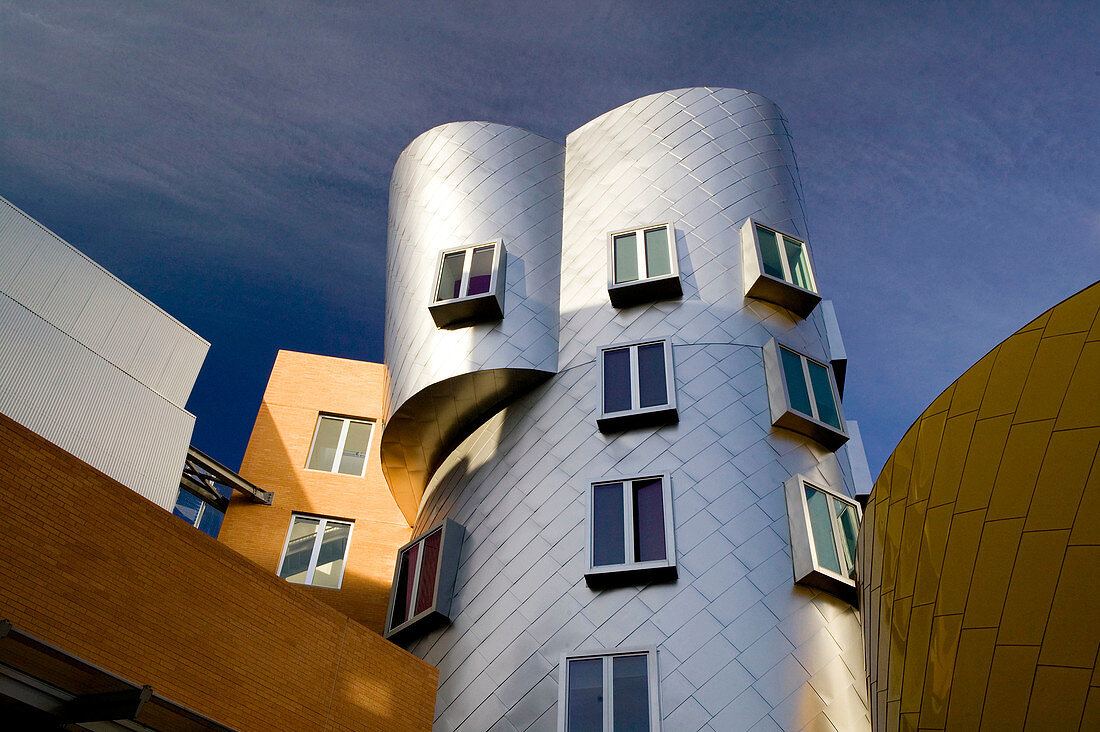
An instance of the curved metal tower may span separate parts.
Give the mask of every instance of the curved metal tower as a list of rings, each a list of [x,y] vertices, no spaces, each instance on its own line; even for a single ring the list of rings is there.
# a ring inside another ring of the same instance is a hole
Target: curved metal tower
[[[382,458],[393,491],[419,535],[448,519],[465,528],[446,625],[407,637],[408,649],[440,668],[436,730],[574,729],[586,719],[620,720],[635,712],[667,730],[798,729],[814,723],[848,731],[869,727],[859,617],[847,600],[795,578],[809,514],[788,517],[793,478],[842,498],[855,492],[840,404],[823,395],[844,359],[834,321],[812,274],[800,182],[785,118],[768,99],[737,89],[691,88],[650,95],[604,114],[569,135],[565,147],[522,130],[481,123],[444,124],[415,140],[397,162],[391,189],[385,360],[391,377]],[[475,325],[440,323],[430,306],[474,289],[474,248],[488,241],[502,247],[503,312]],[[466,269],[446,282],[446,251],[465,248]],[[779,243],[782,261],[770,256],[766,237]],[[817,401],[800,407],[799,387]]]

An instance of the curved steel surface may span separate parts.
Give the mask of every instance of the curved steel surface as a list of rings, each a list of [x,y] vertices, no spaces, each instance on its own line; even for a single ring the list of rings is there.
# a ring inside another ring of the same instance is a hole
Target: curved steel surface
[[[1099,282],[1050,309],[996,347],[949,386],[912,425],[888,459],[869,497],[858,546],[867,666],[875,729],[1100,729],[1100,707],[1095,703],[1100,629],[1095,585],[1100,563],[1100,289]]]
[[[761,348],[772,336],[812,353],[827,353],[826,328],[819,310],[803,321],[776,305],[743,297],[739,227],[748,216],[805,239],[801,189],[785,120],[774,103],[741,90],[694,88],[654,94],[612,110],[567,137],[560,287],[560,319],[555,343],[558,373],[490,419],[447,455],[431,479],[415,522],[419,532],[446,516],[467,529],[453,600],[453,624],[413,641],[409,650],[440,668],[436,729],[454,730],[555,728],[561,654],[586,649],[657,646],[663,728],[800,728],[815,721],[849,731],[868,727],[858,614],[850,605],[824,592],[794,584],[782,483],[797,472],[850,496],[852,480],[844,447],[835,454],[806,437],[771,426]],[[584,583],[587,497],[590,484],[609,476],[670,474],[679,578],[673,583],[592,590]],[[598,431],[596,353],[600,346],[671,336],[679,423],[604,435]],[[606,250],[609,233],[666,222],[674,229],[683,297],[616,310],[608,299]]]
[[[544,379],[557,370],[558,288],[560,267],[563,148],[560,144],[518,128],[479,122],[457,122],[436,127],[414,140],[398,158],[391,181],[387,263],[385,362],[388,368],[387,419],[382,438],[382,466],[396,499],[410,523],[414,519],[425,484],[440,454],[453,445],[448,436],[462,437],[492,413],[478,411],[477,405],[501,406],[537,380],[528,372],[539,371]],[[438,274],[435,270],[440,250],[503,240],[507,255],[504,313],[501,321],[454,329],[438,329],[428,310]],[[483,378],[476,373],[514,368],[522,373]]]

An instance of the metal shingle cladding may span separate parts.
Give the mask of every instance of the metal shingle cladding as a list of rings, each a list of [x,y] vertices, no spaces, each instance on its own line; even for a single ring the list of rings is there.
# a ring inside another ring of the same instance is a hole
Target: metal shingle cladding
[[[771,428],[760,347],[774,335],[817,354],[826,352],[826,327],[819,313],[800,321],[777,306],[742,298],[738,227],[748,215],[805,238],[800,185],[785,121],[773,103],[746,91],[699,88],[652,95],[611,111],[569,135],[566,146],[560,257],[547,253],[539,286],[560,286],[560,301],[547,295],[535,330],[520,330],[525,341],[512,351],[480,332],[449,334],[454,351],[442,361],[423,295],[417,291],[404,304],[388,300],[387,362],[397,375],[395,398],[455,367],[478,368],[499,348],[513,365],[535,344],[538,365],[559,373],[493,417],[450,454],[427,488],[415,531],[448,516],[466,527],[452,624],[412,643],[411,650],[440,668],[436,730],[555,729],[559,654],[585,648],[657,644],[663,726],[668,730],[867,729],[868,724],[858,615],[847,603],[807,587],[793,586],[782,482],[797,472],[850,495],[848,460],[800,436]],[[671,472],[680,579],[673,583],[592,592],[583,581],[585,492],[590,483],[608,474],[640,474]],[[475,190],[485,179],[459,184],[454,177],[477,174],[478,163],[466,160],[478,122],[460,139],[446,126],[419,138],[399,161],[391,194],[390,281],[426,283],[431,274],[411,278],[406,230],[445,235],[457,226],[463,237],[490,238],[500,235],[482,222],[512,200],[504,193],[489,207],[447,195],[410,205],[407,190]],[[597,432],[596,350],[605,344],[672,336],[681,422],[675,425],[606,435]],[[607,300],[606,233],[656,220],[673,222],[684,292],[681,299],[615,311]],[[509,286],[529,295],[534,290],[509,262]],[[493,129],[479,134],[523,139],[523,131]],[[435,261],[425,244],[422,260]]]

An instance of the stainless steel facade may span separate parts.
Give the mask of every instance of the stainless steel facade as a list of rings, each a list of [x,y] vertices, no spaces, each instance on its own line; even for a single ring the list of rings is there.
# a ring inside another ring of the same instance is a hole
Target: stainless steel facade
[[[851,605],[825,592],[794,584],[783,483],[797,473],[848,496],[866,477],[859,448],[826,449],[807,437],[772,427],[761,349],[773,337],[827,362],[840,337],[819,307],[804,320],[778,306],[743,297],[740,227],[748,217],[807,240],[801,188],[786,122],[776,106],[758,95],[730,89],[692,88],[647,96],[603,115],[567,136],[562,176],[560,147],[521,130],[477,123],[446,125],[419,137],[399,159],[392,184],[388,266],[386,362],[391,374],[389,415],[398,415],[421,392],[439,396],[419,403],[413,418],[431,422],[428,409],[456,399],[452,378],[486,369],[546,371],[548,380],[503,387],[497,401],[513,400],[457,445],[442,439],[437,470],[428,468],[415,513],[415,534],[448,517],[466,528],[450,624],[411,643],[410,650],[440,668],[436,730],[556,729],[560,657],[566,652],[656,646],[662,723],[665,730],[829,729],[854,730],[869,728],[859,618]],[[585,583],[587,490],[605,476],[666,474],[671,481],[678,577],[675,582],[592,591]],[[597,428],[599,347],[671,337],[679,423],[603,435]],[[508,244],[508,289],[503,322],[454,331],[437,330],[427,309],[439,250],[503,237]],[[608,299],[607,234],[662,222],[672,223],[683,293],[682,297],[621,310]],[[518,223],[533,245],[513,249],[507,227]],[[546,167],[515,184],[516,170]],[[522,198],[537,188],[539,201]]]
[[[184,408],[209,344],[126,285],[4,199],[0,198],[0,411],[166,509],[172,508],[195,419]]]

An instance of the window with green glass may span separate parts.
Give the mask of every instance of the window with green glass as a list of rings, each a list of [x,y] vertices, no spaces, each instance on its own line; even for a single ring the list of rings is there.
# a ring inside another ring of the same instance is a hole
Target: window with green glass
[[[612,238],[612,249],[614,277],[614,284],[622,284],[649,279],[668,276],[674,274],[673,263],[674,259],[671,244],[670,228],[668,224],[615,234]]]
[[[279,576],[293,583],[336,589],[340,589],[352,528],[352,522],[343,520],[294,514],[292,518],[280,564]]]
[[[824,423],[838,430],[842,429],[834,383],[828,366],[779,345],[779,352],[790,409]]]
[[[815,564],[820,568],[845,577],[851,577],[855,566],[855,553],[859,522],[858,512],[855,504],[834,494],[823,491],[805,482],[804,492]]]
[[[354,418],[325,415],[320,415],[317,424],[307,463],[307,469],[350,475],[359,477],[363,476],[374,422]]]
[[[757,224],[755,224],[756,238],[759,246],[762,270],[767,275],[812,292],[817,292],[810,265],[808,249],[805,242]]]

